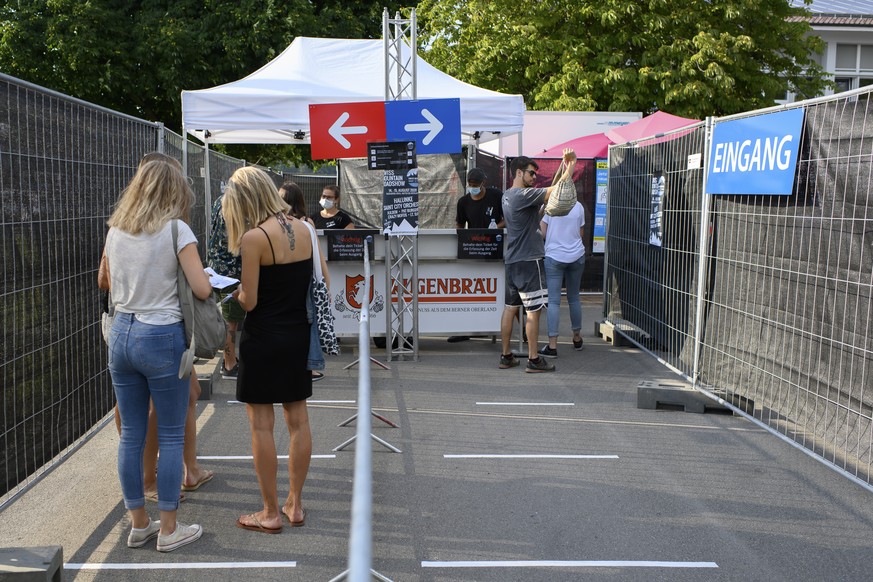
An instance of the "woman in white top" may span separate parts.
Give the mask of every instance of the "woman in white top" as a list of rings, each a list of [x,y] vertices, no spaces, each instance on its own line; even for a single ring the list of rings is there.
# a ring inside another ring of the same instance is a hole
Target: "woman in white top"
[[[133,526],[127,541],[129,547],[142,547],[157,536],[157,551],[170,551],[199,539],[203,529],[198,525],[184,525],[175,521],[183,477],[182,451],[190,380],[178,378],[181,358],[187,346],[177,288],[177,265],[181,264],[195,297],[208,298],[212,290],[198,254],[195,236],[186,222],[193,202],[193,194],[185,178],[177,168],[165,161],[152,161],[142,164],[119,200],[117,208],[107,223],[110,227],[104,247],[116,316],[109,337],[109,367],[121,417],[118,469],[125,506],[128,510]],[[160,454],[157,478],[159,521],[151,521],[144,507],[143,456],[151,398],[157,413]],[[171,227],[173,220],[178,222],[177,246],[173,249]]]
[[[567,299],[570,313],[573,345],[577,351],[583,349],[583,341],[581,335],[581,306],[579,296],[582,275],[585,264],[585,247],[583,243],[585,219],[584,207],[577,201],[573,209],[566,216],[556,217],[544,215],[541,221],[541,231],[545,240],[545,258],[544,262],[548,293],[547,319],[548,323],[548,344],[538,351],[541,356],[553,358],[557,357],[557,344],[562,280],[566,283]]]

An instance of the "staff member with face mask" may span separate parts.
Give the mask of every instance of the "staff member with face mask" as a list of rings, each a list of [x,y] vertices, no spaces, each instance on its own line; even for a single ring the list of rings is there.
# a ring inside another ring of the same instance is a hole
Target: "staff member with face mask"
[[[496,188],[486,187],[487,177],[484,171],[478,168],[473,168],[467,174],[467,185],[466,194],[458,199],[456,217],[456,228],[460,229],[469,228],[487,228],[492,229],[503,228],[505,223],[502,208],[502,192]],[[447,341],[453,343],[469,340],[471,336],[450,336]]]
[[[457,201],[456,228],[503,228],[505,223],[502,208],[502,192],[496,188],[486,187],[487,176],[482,169],[474,168],[467,173],[467,195],[463,196]]]
[[[340,190],[338,186],[334,185],[329,185],[324,187],[320,200],[322,211],[312,214],[310,217],[317,229],[354,229],[355,227],[350,216],[346,213],[339,209],[340,201]]]

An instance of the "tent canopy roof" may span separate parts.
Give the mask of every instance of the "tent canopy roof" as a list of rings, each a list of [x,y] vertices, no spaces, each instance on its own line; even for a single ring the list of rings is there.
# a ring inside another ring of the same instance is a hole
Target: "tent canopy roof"
[[[539,158],[562,158],[564,148],[572,148],[579,159],[605,158],[608,153],[608,146],[612,144],[612,140],[602,133],[579,137],[554,146],[543,152],[532,157]]]
[[[378,39],[331,39],[298,37],[277,57],[258,70],[240,80],[207,89],[182,91],[182,112],[184,129],[207,143],[309,143],[309,106],[313,104],[376,101],[385,101],[386,88],[384,40]],[[416,62],[417,99],[460,98],[461,132],[468,136],[478,133],[509,134],[522,132],[525,106],[521,95],[509,95],[480,88],[460,81],[438,70],[419,57]],[[411,63],[411,49],[403,44],[402,62]]]
[[[626,125],[609,130],[605,135],[616,144],[621,144],[647,137],[652,137],[663,133],[695,124],[700,120],[681,117],[661,111],[658,111],[648,116]]]

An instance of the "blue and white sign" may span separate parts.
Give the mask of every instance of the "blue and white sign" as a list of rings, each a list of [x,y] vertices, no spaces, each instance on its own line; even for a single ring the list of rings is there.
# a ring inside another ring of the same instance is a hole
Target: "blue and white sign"
[[[456,99],[402,100],[385,102],[386,126],[386,141],[416,141],[416,154],[461,153],[460,99]]]
[[[792,193],[803,123],[804,112],[801,108],[719,123],[714,128],[709,161],[709,169],[706,194],[788,195]]]

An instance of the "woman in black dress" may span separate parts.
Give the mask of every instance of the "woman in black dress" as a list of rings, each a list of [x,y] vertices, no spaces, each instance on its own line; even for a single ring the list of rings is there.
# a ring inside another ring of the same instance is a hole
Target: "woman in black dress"
[[[254,463],[263,500],[263,511],[241,516],[236,523],[241,528],[267,533],[280,533],[282,526],[277,489],[277,459],[274,435],[274,403],[281,403],[290,437],[289,456],[290,491],[281,509],[293,527],[305,525],[305,513],[301,499],[302,489],[308,470],[312,446],[306,399],[312,395],[312,378],[307,366],[310,332],[306,309],[306,299],[312,275],[312,249],[308,227],[299,220],[287,217],[288,208],[267,173],[253,167],[243,167],[232,174],[225,192],[222,211],[227,225],[229,251],[242,256],[242,282],[233,294],[247,313],[239,348],[239,375],[237,381],[237,399],[245,403],[251,428]]]

